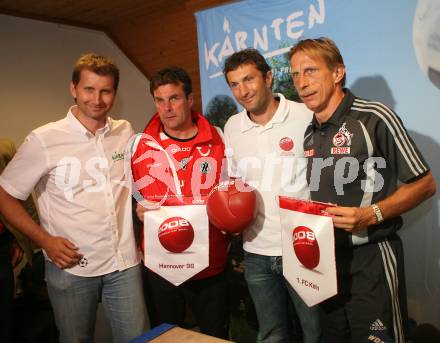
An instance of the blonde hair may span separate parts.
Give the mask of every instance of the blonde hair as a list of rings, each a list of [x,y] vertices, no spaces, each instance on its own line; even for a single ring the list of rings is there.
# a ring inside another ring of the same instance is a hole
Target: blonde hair
[[[344,66],[343,58],[339,50],[334,41],[329,38],[325,37],[321,37],[316,39],[306,39],[298,41],[290,50],[288,54],[289,61],[291,60],[294,54],[298,52],[303,52],[312,58],[319,59],[323,60],[327,66],[331,70],[335,70],[336,67],[340,66]],[[346,80],[346,76],[345,73],[341,83],[342,87],[344,87]]]
[[[98,55],[94,53],[88,53],[80,56],[80,58],[76,61],[72,75],[72,82],[76,87],[80,81],[81,71],[85,69],[94,72],[94,73],[102,76],[109,75],[113,77],[113,87],[115,91],[117,90],[119,81],[119,71],[118,67],[114,64],[112,60],[103,56]]]

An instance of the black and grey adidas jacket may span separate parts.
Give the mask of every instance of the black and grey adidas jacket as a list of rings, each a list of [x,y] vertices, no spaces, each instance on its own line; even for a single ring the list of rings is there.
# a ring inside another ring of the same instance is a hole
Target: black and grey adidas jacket
[[[305,131],[304,149],[307,160],[307,177],[310,187],[312,200],[335,203],[341,206],[365,207],[377,202],[391,194],[398,188],[397,182],[409,183],[420,178],[428,173],[429,167],[404,127],[400,118],[390,109],[382,103],[364,100],[356,97],[348,90],[344,90],[346,94],[338,108],[329,120],[320,126],[315,117]],[[353,235],[342,230],[335,231],[337,245],[359,245],[380,240],[397,231],[402,226],[402,219],[397,217],[370,228],[362,233]]]

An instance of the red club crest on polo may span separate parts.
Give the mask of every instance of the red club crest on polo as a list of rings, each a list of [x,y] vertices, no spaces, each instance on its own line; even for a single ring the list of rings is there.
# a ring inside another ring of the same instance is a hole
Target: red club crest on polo
[[[284,138],[280,139],[279,144],[280,148],[284,151],[290,151],[293,149],[294,145],[294,144],[293,140],[289,137],[282,137]]]
[[[311,229],[305,226],[297,226],[293,231],[292,235],[293,247],[296,255],[298,259],[305,267],[309,269],[313,269],[317,267],[319,263],[320,259],[320,251],[319,246],[314,233]]]
[[[194,239],[194,230],[191,224],[187,219],[180,217],[172,217],[165,220],[160,226],[158,232],[158,237],[160,242],[165,249],[171,252],[176,253],[180,253],[184,251],[190,247]]]
[[[346,143],[346,139],[344,135],[342,133],[338,132],[338,134],[337,132],[333,138],[333,144],[338,147],[342,146]]]

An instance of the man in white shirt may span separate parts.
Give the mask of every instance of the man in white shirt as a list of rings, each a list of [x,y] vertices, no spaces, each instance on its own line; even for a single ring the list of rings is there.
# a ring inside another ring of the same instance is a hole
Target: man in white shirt
[[[256,220],[243,233],[245,277],[250,293],[255,305],[259,324],[258,342],[290,342],[293,336],[289,330],[288,299],[292,300],[303,330],[303,339],[305,343],[319,342],[321,335],[317,307],[308,308],[284,277],[282,269],[282,241],[281,226],[276,196],[283,195],[308,198],[309,194],[305,176],[305,166],[297,161],[304,156],[303,145],[304,132],[312,116],[311,112],[302,104],[286,100],[283,95],[272,93],[272,71],[262,55],[256,49],[245,49],[232,55],[226,60],[223,72],[235,98],[244,107],[243,111],[231,117],[226,124],[224,129],[226,150],[231,177],[241,178],[256,189],[258,210]]]
[[[0,177],[0,209],[7,221],[42,247],[46,257],[46,280],[61,342],[93,342],[97,305],[102,302],[112,329],[114,342],[125,342],[141,334],[146,328],[146,312],[144,304],[138,254],[133,231],[131,207],[131,187],[124,169],[127,142],[133,134],[132,126],[125,120],[114,120],[107,116],[114,102],[119,79],[119,70],[109,59],[93,54],[85,54],[76,62],[69,90],[76,103],[69,111],[65,118],[38,128],[29,134],[15,156]],[[38,204],[41,226],[34,222],[17,200],[25,200],[34,189]]]

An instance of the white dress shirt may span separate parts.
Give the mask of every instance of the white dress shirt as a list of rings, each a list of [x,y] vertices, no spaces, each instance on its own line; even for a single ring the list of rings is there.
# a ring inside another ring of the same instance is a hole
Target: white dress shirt
[[[132,217],[130,170],[124,172],[124,157],[130,159],[130,155],[127,151],[127,142],[134,133],[132,127],[127,121],[108,118],[105,127],[97,130],[94,136],[74,116],[71,108],[65,118],[38,128],[29,134],[13,159],[0,177],[0,184],[11,196],[22,200],[26,199],[35,188],[41,225],[49,234],[66,238],[73,242],[84,257],[79,264],[65,271],[80,276],[97,276],[131,267],[139,263],[139,258],[134,237]]]
[[[282,238],[280,218],[277,196],[282,195],[305,199],[309,199],[310,195],[306,179],[306,161],[304,157],[303,143],[305,130],[312,118],[312,113],[302,104],[287,100],[280,94],[274,94],[279,100],[279,105],[272,119],[264,127],[252,121],[245,110],[229,118],[224,129],[226,152],[228,159],[229,176],[240,178],[256,189],[258,210],[256,219],[243,234],[243,247],[245,251],[266,256],[282,256]]]

